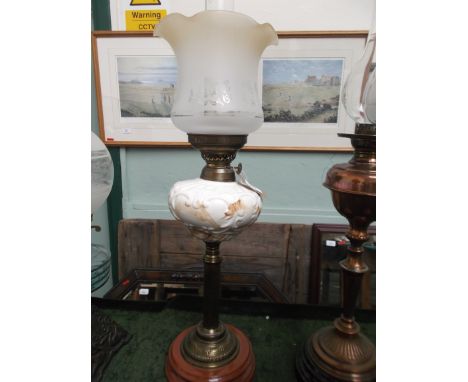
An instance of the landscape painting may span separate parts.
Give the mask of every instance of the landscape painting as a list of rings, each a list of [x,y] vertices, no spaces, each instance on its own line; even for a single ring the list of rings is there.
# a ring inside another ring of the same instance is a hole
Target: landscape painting
[[[263,109],[265,122],[333,123],[337,123],[339,102],[343,67],[343,59],[339,58],[335,59],[304,59],[263,59]]]
[[[177,76],[177,66],[175,57],[165,56],[122,56],[117,58],[120,105],[121,117],[152,117],[169,118],[174,100],[175,88]]]

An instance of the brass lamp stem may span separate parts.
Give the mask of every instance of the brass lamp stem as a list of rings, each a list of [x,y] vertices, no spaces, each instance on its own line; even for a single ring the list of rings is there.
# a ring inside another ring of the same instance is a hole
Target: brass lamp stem
[[[219,309],[220,283],[220,267],[222,259],[219,255],[220,242],[206,242],[206,252],[203,259],[204,263],[204,290],[203,313],[203,319],[202,324],[204,329],[217,329],[219,326]]]
[[[363,274],[368,271],[368,267],[363,260],[362,256],[364,251],[362,244],[368,240],[367,227],[365,230],[361,231],[362,235],[358,238],[354,236],[352,230],[349,230],[346,236],[350,241],[350,245],[347,250],[347,258],[341,261],[340,264],[343,274],[343,316],[348,319],[354,319],[354,312],[361,287]]]
[[[206,369],[213,369],[227,364],[237,357],[240,346],[238,337],[219,320],[219,302],[221,286],[221,267],[220,244],[230,236],[225,233],[202,238],[205,242],[205,253],[203,258],[204,266],[204,284],[203,319],[194,329],[189,332],[182,342],[180,350],[186,361],[195,366]],[[231,163],[234,159],[238,150],[247,142],[247,135],[222,135],[188,134],[189,141],[195,148],[199,149],[206,164],[202,171],[200,178],[205,180],[217,182],[236,182],[235,173]],[[191,226],[192,233],[196,236],[201,233]],[[207,234],[202,230],[201,234]]]
[[[182,343],[181,352],[187,361],[196,366],[206,368],[215,368],[228,363],[237,356],[239,348],[238,338],[220,322],[219,317],[220,275],[220,270],[221,258],[219,254],[220,242],[205,242],[206,247],[206,251],[203,259],[204,263],[204,288],[203,311],[203,320],[187,336]]]

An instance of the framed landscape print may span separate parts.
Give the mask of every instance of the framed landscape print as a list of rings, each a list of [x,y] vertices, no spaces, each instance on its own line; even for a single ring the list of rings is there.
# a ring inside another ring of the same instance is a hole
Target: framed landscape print
[[[337,133],[351,133],[354,129],[354,122],[346,114],[340,96],[344,82],[353,65],[360,57],[363,51],[367,34],[363,31],[337,31],[333,32],[278,32],[279,45],[266,48],[259,65],[258,92],[262,100],[265,122],[260,129],[249,135],[245,150],[336,151],[351,151],[350,140],[337,137]],[[177,85],[177,64],[173,51],[167,42],[146,32],[113,32],[103,31],[92,34],[94,67],[97,95],[100,135],[106,145],[133,146],[189,147],[186,135],[175,127],[171,121],[170,114]]]
[[[187,142],[186,135],[174,126],[170,118],[170,113],[174,97],[177,74],[176,58],[169,44],[164,39],[152,37],[152,33],[132,32],[119,32],[99,31],[92,34],[93,54],[100,136],[107,145],[128,146],[150,146],[191,147]]]

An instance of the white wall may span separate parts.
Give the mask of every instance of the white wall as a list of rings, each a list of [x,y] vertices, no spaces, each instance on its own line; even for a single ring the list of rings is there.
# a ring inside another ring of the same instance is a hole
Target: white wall
[[[250,16],[259,22],[270,22],[277,31],[296,30],[309,30],[313,31],[326,30],[364,30],[369,29],[374,4],[374,0],[290,0],[286,1],[274,0],[235,0],[235,10]],[[190,16],[204,9],[206,0],[161,0],[168,12],[177,12]],[[113,30],[117,29],[116,5],[120,0],[110,0]]]
[[[289,0],[285,1],[275,0],[235,0],[235,10],[250,16],[259,22],[270,22],[277,31],[292,30],[360,30],[369,29],[374,4],[374,0]],[[205,0],[173,0],[169,2],[171,12],[180,12],[188,16],[204,9]]]

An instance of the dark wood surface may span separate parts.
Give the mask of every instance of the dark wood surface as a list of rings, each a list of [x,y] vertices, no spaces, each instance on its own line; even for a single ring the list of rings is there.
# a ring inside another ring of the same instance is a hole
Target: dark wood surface
[[[142,297],[138,295],[138,289],[141,285],[157,283],[159,287],[164,284],[186,286],[192,289],[199,289],[198,295],[202,295],[201,291],[203,284],[203,271],[166,270],[142,268],[143,269],[135,269],[130,272],[103,297],[107,299],[125,300],[160,301],[167,300],[164,298],[160,298],[156,295],[151,298],[147,296]],[[233,289],[240,286],[246,286],[255,287],[255,293],[253,300],[258,301],[265,301],[279,303],[289,303],[286,298],[263,274],[249,273],[241,273],[223,272],[221,276],[221,284],[226,290]],[[180,295],[186,295],[181,287],[181,291]],[[252,296],[248,296],[248,300],[252,299]],[[240,296],[235,299],[242,299]],[[128,298],[130,292],[132,296]]]
[[[265,317],[267,315],[279,318],[313,320],[321,320],[332,321],[342,313],[342,309],[339,307],[304,304],[280,304],[268,302],[257,302],[230,300],[220,298],[220,314],[226,314],[235,313],[240,315]],[[99,308],[106,309],[116,309],[128,311],[155,312],[159,312],[166,308],[195,312],[202,312],[203,297],[199,296],[179,296],[167,301],[142,301],[120,300],[92,297],[90,302]],[[356,320],[363,323],[375,323],[376,319],[376,312],[373,310],[356,309]]]

